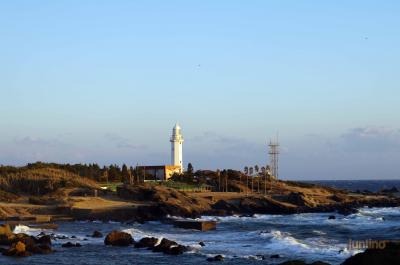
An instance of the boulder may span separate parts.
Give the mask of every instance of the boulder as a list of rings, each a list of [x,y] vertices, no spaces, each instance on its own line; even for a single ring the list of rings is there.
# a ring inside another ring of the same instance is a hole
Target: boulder
[[[312,263],[306,263],[305,261],[299,260],[290,260],[292,261],[288,261],[278,264],[281,265],[329,265],[331,264],[327,263],[321,261],[317,261]]]
[[[153,252],[165,252],[169,250],[172,246],[177,246],[178,244],[176,242],[169,240],[165,238],[163,238],[160,243],[152,248]]]
[[[0,226],[0,236],[5,235],[5,236],[9,236],[13,234],[13,233],[9,224],[3,224],[1,225]]]
[[[117,231],[113,231],[107,235],[104,241],[105,245],[118,246],[128,246],[134,244],[134,240],[130,234],[125,232]]]
[[[201,241],[202,242],[197,243],[202,247],[206,246],[205,245],[205,243]]]
[[[357,254],[347,259],[342,265],[369,265],[400,264],[400,243],[388,242],[383,249],[367,249],[365,252]]]
[[[53,251],[49,245],[35,245],[28,249],[28,251],[33,253],[34,254],[49,254],[53,252]]]
[[[358,212],[359,211],[355,208],[344,206],[342,207],[340,207],[337,211],[338,213],[346,216],[349,215],[354,214]]]
[[[335,217],[337,216],[331,215],[327,218],[330,220],[333,220],[337,218]]]
[[[135,248],[152,248],[158,243],[158,239],[154,237],[146,237],[141,239],[140,238],[139,242],[135,243]]]
[[[282,257],[278,254],[273,254],[275,255],[271,255],[270,258],[273,259],[277,259]]]
[[[99,231],[95,230],[97,231],[94,231],[92,235],[91,236],[91,237],[96,238],[102,238],[103,236],[103,234]]]
[[[79,243],[74,243],[68,242],[64,244],[62,244],[63,249],[64,248],[68,248],[77,247],[81,247],[81,244]]]
[[[36,245],[37,243],[37,239],[35,237],[31,236],[28,235],[23,233],[18,233],[20,234],[16,234],[15,237],[14,242],[20,242],[24,243],[27,248],[30,248]]]
[[[51,237],[48,235],[44,235],[42,236],[37,239],[37,243],[44,245],[46,245],[50,246],[52,244],[51,241]]]
[[[221,255],[216,255],[216,256],[208,258],[207,259],[208,262],[210,262],[223,261],[224,259],[225,258]]]
[[[179,255],[183,254],[183,253],[188,251],[188,248],[186,246],[180,245],[176,245],[178,246],[173,246],[168,249],[165,251],[164,252],[165,254],[172,255]]]
[[[308,264],[301,260],[289,260],[291,261],[287,261],[279,264],[280,265],[306,265]]]
[[[178,221],[174,221],[174,226],[180,228],[187,229],[191,229],[203,231],[214,230],[216,229],[216,222],[214,221],[198,221],[180,220],[176,220]]]
[[[3,251],[3,255],[9,256],[22,257],[30,256],[32,254],[26,250],[26,246],[23,242],[17,241],[19,242],[14,243],[9,249],[4,252]]]
[[[1,235],[0,236],[0,245],[7,246],[11,246],[11,244],[15,242],[16,238],[17,237],[13,234],[7,235],[3,234]]]

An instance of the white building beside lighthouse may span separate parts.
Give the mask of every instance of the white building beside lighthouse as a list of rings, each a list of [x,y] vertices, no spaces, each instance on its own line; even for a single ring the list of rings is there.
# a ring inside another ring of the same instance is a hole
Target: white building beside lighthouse
[[[175,166],[179,166],[181,170],[182,173],[183,171],[183,156],[182,152],[183,142],[184,141],[183,137],[181,133],[181,127],[177,124],[176,124],[173,129],[171,139],[170,137],[171,147],[171,165]]]

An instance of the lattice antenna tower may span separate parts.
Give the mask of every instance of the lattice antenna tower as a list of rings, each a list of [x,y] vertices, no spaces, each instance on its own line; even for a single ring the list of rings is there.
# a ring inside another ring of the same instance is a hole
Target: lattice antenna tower
[[[271,171],[271,175],[277,179],[278,179],[279,175],[279,156],[280,152],[279,147],[280,146],[279,144],[278,135],[276,141],[270,140],[268,147],[269,146],[270,167]]]

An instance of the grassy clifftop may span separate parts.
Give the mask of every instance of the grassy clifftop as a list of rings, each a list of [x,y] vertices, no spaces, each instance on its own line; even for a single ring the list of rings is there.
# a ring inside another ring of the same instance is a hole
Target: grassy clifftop
[[[0,174],[0,190],[10,193],[20,195],[24,194],[31,195],[43,195],[55,192],[59,189],[64,188],[73,188],[77,187],[82,188],[95,189],[100,188],[95,181],[91,180],[61,169],[47,168],[41,168],[39,169],[25,169],[14,172],[4,172]]]

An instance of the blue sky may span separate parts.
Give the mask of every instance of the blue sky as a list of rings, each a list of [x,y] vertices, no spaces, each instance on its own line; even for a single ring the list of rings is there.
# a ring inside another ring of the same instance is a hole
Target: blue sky
[[[169,162],[169,135],[176,120],[181,124],[185,139],[183,160],[192,162],[195,168],[230,168],[241,169],[246,165],[267,164],[266,141],[279,132],[282,150],[280,167],[282,178],[301,179],[399,178],[400,144],[400,89],[399,85],[400,53],[400,3],[395,1],[0,1],[0,164],[20,165],[37,160],[76,163],[158,164]]]

